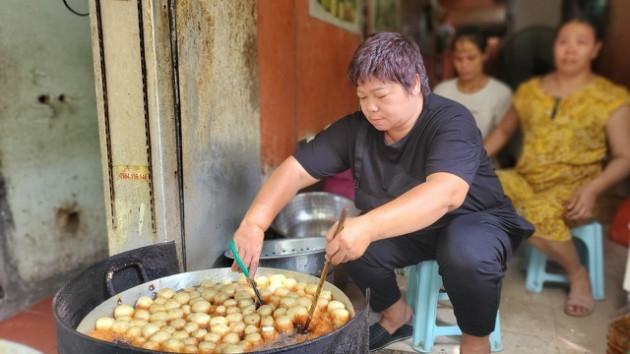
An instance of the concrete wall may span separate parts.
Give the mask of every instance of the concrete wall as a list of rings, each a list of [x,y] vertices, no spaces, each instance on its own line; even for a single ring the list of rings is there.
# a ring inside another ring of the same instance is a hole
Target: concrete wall
[[[107,255],[107,243],[93,76],[89,19],[77,16],[68,11],[61,1],[3,0],[0,4],[0,118],[0,319],[5,318],[38,300],[53,293],[77,272]],[[87,11],[87,7],[78,10]]]

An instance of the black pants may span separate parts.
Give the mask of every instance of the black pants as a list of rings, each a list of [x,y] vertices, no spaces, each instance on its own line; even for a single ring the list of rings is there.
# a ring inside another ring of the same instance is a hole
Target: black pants
[[[477,336],[488,336],[494,329],[496,315],[499,306],[502,281],[507,262],[518,245],[513,245],[513,242],[521,243],[519,239],[512,241],[507,231],[495,217],[483,211],[460,216],[452,220],[447,226],[431,234],[427,233],[401,236],[373,242],[362,257],[354,261],[344,264],[344,268],[364,293],[367,288],[371,289],[370,304],[374,312],[380,312],[388,308],[402,297],[396,281],[395,269],[415,264],[421,261],[433,259],[437,260],[445,288],[450,298],[459,327],[464,333]]]

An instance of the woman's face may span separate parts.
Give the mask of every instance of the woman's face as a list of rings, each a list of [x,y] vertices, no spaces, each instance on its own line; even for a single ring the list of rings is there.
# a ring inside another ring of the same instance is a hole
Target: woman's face
[[[600,42],[596,40],[594,29],[590,25],[580,22],[573,21],[566,24],[560,29],[556,38],[554,46],[554,59],[557,71],[564,73],[577,73],[585,71],[590,71],[591,62],[596,57],[601,46]]]
[[[360,105],[362,111],[372,125],[379,131],[387,131],[403,127],[412,119],[417,118],[416,114],[419,114],[418,107],[422,108],[422,96],[419,79],[413,88],[411,93],[405,90],[404,86],[396,82],[383,82],[374,78],[370,78],[362,82],[357,86],[357,96],[359,97]]]
[[[455,69],[460,79],[467,81],[472,80],[482,75],[483,75],[483,68],[486,57],[475,43],[466,38],[460,38],[454,43],[453,60]]]

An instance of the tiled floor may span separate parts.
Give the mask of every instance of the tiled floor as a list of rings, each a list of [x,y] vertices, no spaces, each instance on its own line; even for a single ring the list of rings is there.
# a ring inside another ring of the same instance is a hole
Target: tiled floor
[[[596,312],[585,318],[575,318],[564,315],[562,308],[566,294],[566,289],[561,287],[546,286],[540,294],[528,293],[523,287],[524,277],[521,269],[522,255],[518,253],[511,262],[504,283],[501,306],[501,317],[503,353],[510,354],[562,354],[585,353],[601,354],[606,352],[606,335],[609,323],[626,305],[626,295],[621,286],[625,267],[627,248],[607,240],[605,240],[605,283],[606,299],[596,303]],[[1,339],[24,344],[42,353],[57,353],[55,327],[55,322],[52,313],[52,295],[15,316],[0,323],[0,353],[21,354],[30,354],[34,352],[13,346],[10,350]],[[438,337],[433,352],[441,354],[459,354],[458,337]],[[393,344],[377,353],[388,354],[414,352],[411,346],[411,340]],[[443,308],[438,315],[449,317],[448,308]],[[372,320],[376,320],[377,316],[373,313]]]

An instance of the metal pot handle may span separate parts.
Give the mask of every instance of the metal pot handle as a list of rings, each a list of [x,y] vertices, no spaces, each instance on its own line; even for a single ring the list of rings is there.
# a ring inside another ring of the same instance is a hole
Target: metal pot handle
[[[115,291],[113,282],[115,274],[125,269],[132,267],[136,267],[139,271],[142,279],[142,284],[150,280],[144,267],[142,263],[136,260],[132,260],[118,265],[112,265],[107,272],[105,276],[105,281],[108,293],[110,297],[115,296],[118,292]]]

